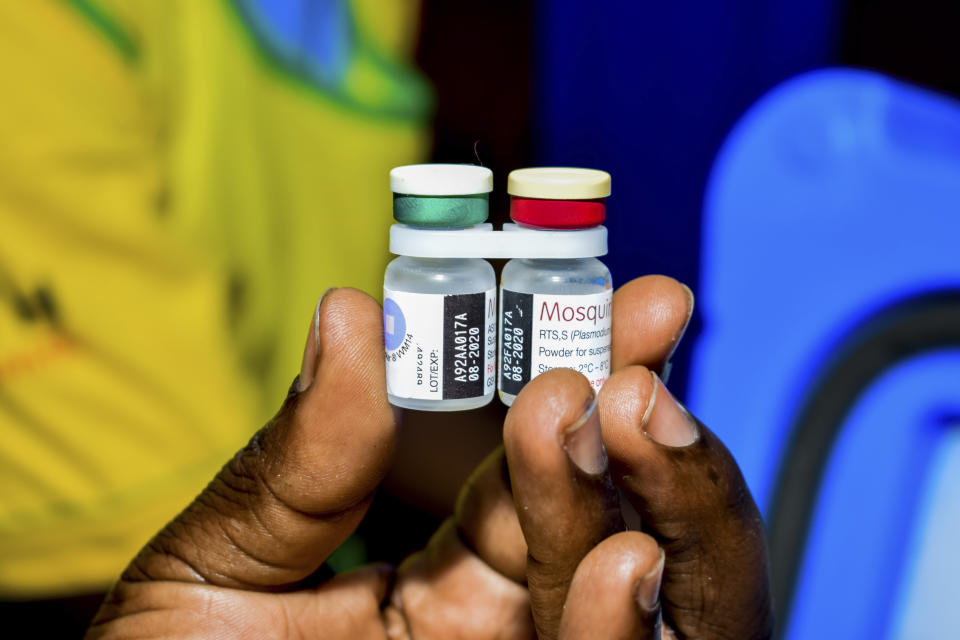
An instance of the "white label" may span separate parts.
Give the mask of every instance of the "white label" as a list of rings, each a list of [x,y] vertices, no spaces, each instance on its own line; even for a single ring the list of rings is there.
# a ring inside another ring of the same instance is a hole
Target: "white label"
[[[470,294],[427,294],[384,289],[384,326],[387,390],[392,395],[405,398],[442,400],[481,397],[493,391],[496,353],[496,298],[494,289]]]
[[[532,378],[552,368],[571,368],[583,374],[595,389],[599,389],[610,375],[610,364],[612,289],[608,289],[599,293],[582,295],[556,295],[519,293],[502,288],[501,292],[500,341],[500,389],[514,396]]]

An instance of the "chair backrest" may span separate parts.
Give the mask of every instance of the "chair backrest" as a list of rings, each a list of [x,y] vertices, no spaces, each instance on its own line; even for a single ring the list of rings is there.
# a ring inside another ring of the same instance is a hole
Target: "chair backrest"
[[[741,466],[768,523],[781,637],[802,638],[830,635],[869,638],[892,637],[917,614],[915,594],[934,578],[910,543],[934,540],[944,509],[960,511],[958,493],[938,490],[939,479],[951,477],[949,427],[960,424],[960,103],[864,70],[827,69],[798,76],[768,93],[744,115],[727,138],[714,164],[704,205],[700,306],[704,327],[693,357],[687,403],[728,444]],[[956,506],[931,506],[932,496],[951,497]]]

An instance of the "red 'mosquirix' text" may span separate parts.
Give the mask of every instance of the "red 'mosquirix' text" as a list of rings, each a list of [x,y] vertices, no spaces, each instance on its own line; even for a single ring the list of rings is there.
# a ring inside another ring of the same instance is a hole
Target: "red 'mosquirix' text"
[[[600,320],[609,317],[612,303],[608,301],[602,304],[574,306],[569,305],[561,306],[559,302],[555,302],[551,305],[545,301],[541,305],[540,321],[557,321],[574,322],[592,321],[594,325]]]

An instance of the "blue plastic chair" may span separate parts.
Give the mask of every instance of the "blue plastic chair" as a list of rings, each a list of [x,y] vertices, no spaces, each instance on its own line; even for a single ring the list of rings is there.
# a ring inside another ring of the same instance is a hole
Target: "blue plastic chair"
[[[955,539],[960,527],[960,409],[960,103],[865,70],[829,69],[800,75],[770,92],[744,115],[725,141],[712,170],[704,207],[700,306],[704,327],[693,356],[687,404],[731,447],[767,520],[780,637],[793,639],[825,637],[862,638],[953,637],[960,625],[960,606],[943,606],[956,592],[954,576],[960,574],[960,552]]]

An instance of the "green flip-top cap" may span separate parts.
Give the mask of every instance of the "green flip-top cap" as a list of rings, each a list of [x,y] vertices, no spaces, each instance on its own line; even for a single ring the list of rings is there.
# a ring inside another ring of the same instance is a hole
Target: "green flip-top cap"
[[[421,164],[396,167],[390,171],[390,185],[394,195],[394,217],[397,222],[417,227],[437,228],[466,227],[485,222],[488,218],[489,206],[488,197],[493,188],[493,175],[489,168],[472,165],[446,164]]]

